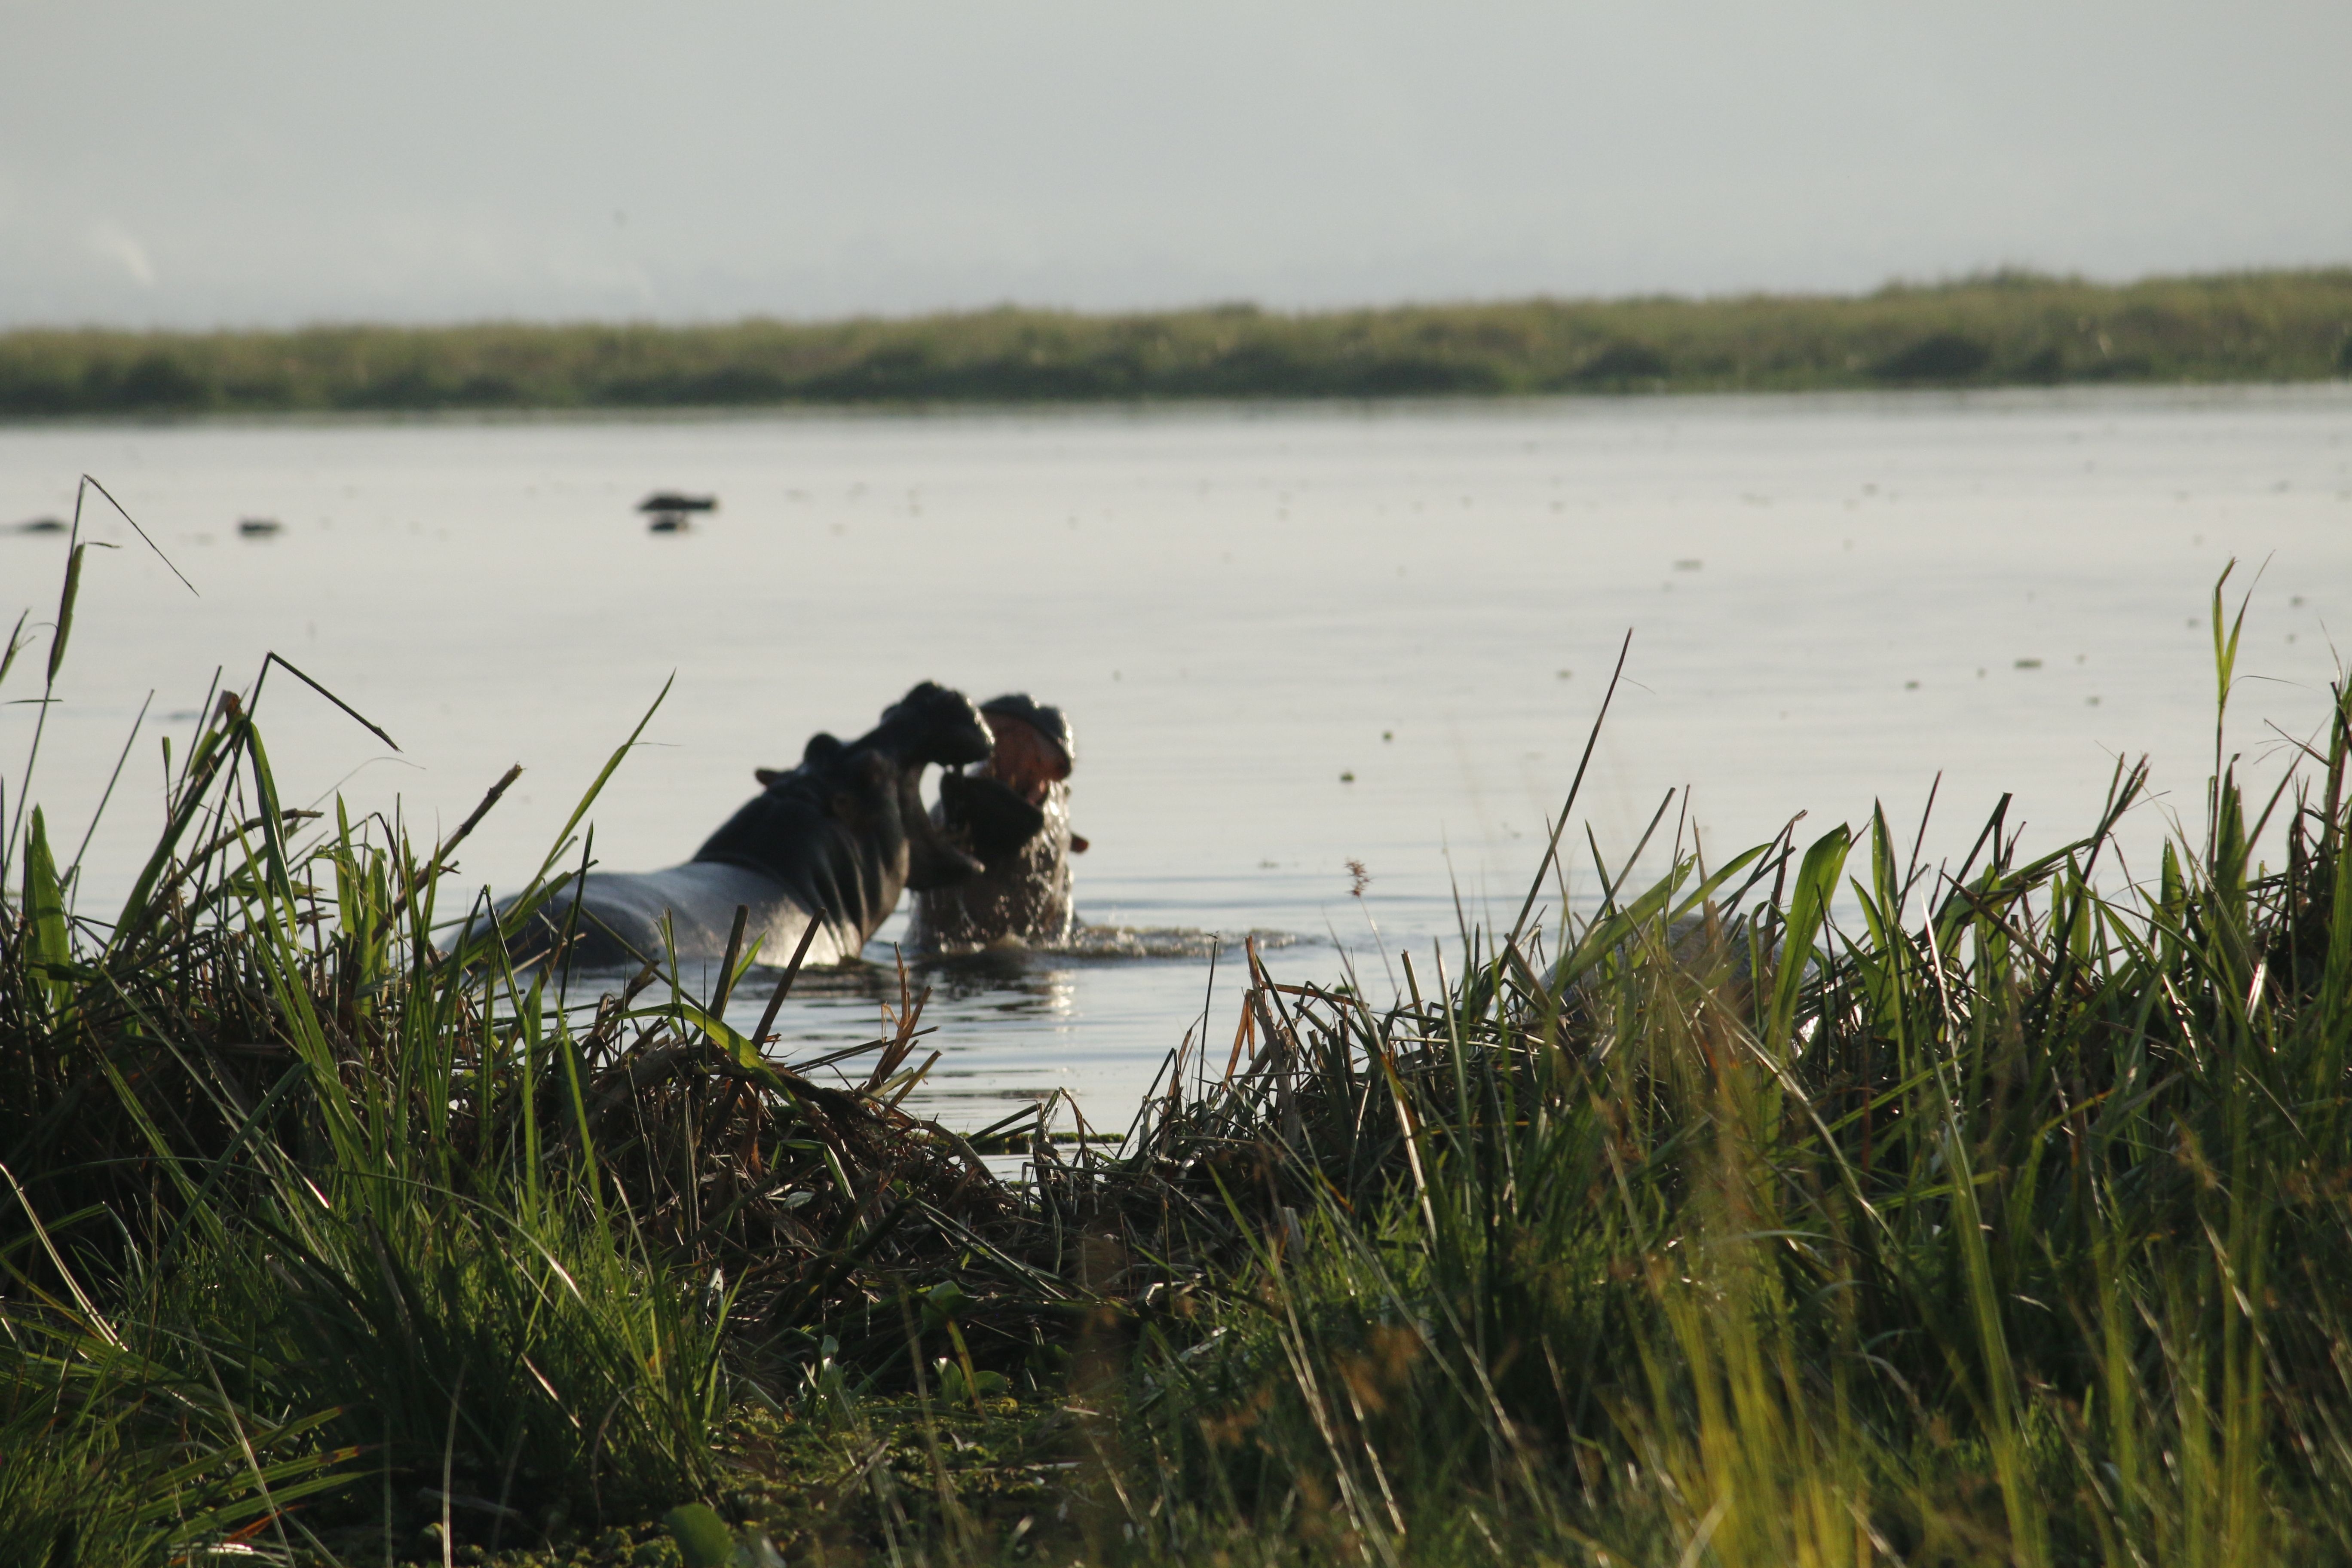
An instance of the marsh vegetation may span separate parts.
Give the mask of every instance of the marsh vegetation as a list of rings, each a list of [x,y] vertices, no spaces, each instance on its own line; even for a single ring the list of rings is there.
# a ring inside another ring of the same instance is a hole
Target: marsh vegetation
[[[2157,279],[2119,286],[2011,272],[1937,285],[1893,285],[1868,295],[1517,301],[1288,314],[1242,305],[1113,317],[1013,308],[916,319],[800,322],[761,319],[712,326],[490,323],[430,328],[326,324],[292,331],[187,333],[27,329],[0,335],[0,416],[222,412],[471,410],[1257,398],[1373,398],[1581,393],[1773,391],[2113,382],[2293,382],[2352,374],[2352,270],[2339,268]]]
[[[1588,919],[1549,897],[1575,840],[1572,791],[1516,919],[1372,974],[1283,978],[1253,955],[1233,1010],[1187,1029],[1118,1149],[1054,1141],[1042,1111],[983,1140],[1031,1154],[1027,1184],[999,1183],[974,1142],[899,1110],[923,1064],[920,987],[909,980],[879,1037],[830,1068],[774,1061],[708,998],[648,974],[603,997],[455,942],[467,824],[426,845],[380,816],[292,813],[278,798],[259,717],[293,678],[280,668],[210,702],[173,770],[155,850],[120,910],[80,911],[76,856],[14,775],[0,929],[0,1542],[44,1564],[228,1561],[694,1563],[832,1562],[2190,1563],[2352,1561],[2352,1129],[2344,1081],[2352,1033],[2351,695],[2284,782],[2256,792],[2219,735],[2204,815],[2131,887],[2110,847],[2146,779],[2126,767],[2081,840],[2029,859],[2000,805],[1958,865],[1925,866],[1885,814],[1705,864],[1685,845],[1648,886],[1586,842],[1609,894]],[[45,644],[16,627],[9,669],[47,698],[69,648],[74,577]],[[536,894],[584,857],[593,789],[544,859]],[[2226,716],[2239,631],[2215,594],[2216,691]],[[740,953],[720,988],[791,984],[775,954]]]

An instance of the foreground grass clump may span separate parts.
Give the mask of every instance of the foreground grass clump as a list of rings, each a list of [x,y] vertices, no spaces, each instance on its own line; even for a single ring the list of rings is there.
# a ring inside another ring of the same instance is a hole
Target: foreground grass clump
[[[697,997],[649,970],[621,994],[569,1005],[561,977],[513,974],[489,937],[466,942],[438,903],[470,823],[422,851],[384,823],[287,809],[256,723],[261,679],[219,700],[170,769],[162,837],[121,908],[103,921],[76,912],[79,868],[57,854],[44,813],[15,788],[0,856],[0,1559],[58,1564],[173,1560],[230,1547],[362,1559],[557,1540],[722,1491],[721,1431],[778,1369],[841,1343],[868,1373],[908,1356],[907,1313],[929,1311],[979,1387],[982,1361],[1019,1363],[1069,1294],[1012,1257],[1036,1229],[967,1148],[898,1111],[920,1019],[914,998],[858,1063],[864,1085],[830,1089],[767,1062],[721,1020],[724,996]],[[44,700],[64,657],[83,556],[77,546],[51,642]],[[553,896],[544,868],[523,908]]]
[[[1007,1189],[955,1135],[899,1113],[921,1007],[908,984],[856,1081],[829,1089],[723,1022],[728,991],[792,982],[740,954],[708,997],[655,973],[574,1007],[562,977],[517,974],[441,906],[466,830],[421,850],[380,822],[301,818],[278,802],[255,721],[261,681],[217,705],[175,767],[156,856],[111,920],[85,918],[39,812],[16,823],[0,917],[0,1555],[54,1564],[220,1561],[656,1563],[894,1563],[2204,1564],[2352,1561],[2352,700],[2341,691],[2302,773],[2252,801],[2220,748],[2204,823],[2134,888],[2112,843],[2145,778],[2126,769],[2085,838],[2028,860],[1998,808],[1960,867],[1916,865],[1884,818],[1628,888],[1621,872],[1590,920],[1544,910],[1557,838],[1514,925],[1399,962],[1394,991],[1278,982],[1253,954],[1230,1041],[1187,1036],[1120,1152],[1066,1163],[1034,1138],[1032,1184]],[[525,900],[558,897],[565,837]],[[2215,602],[2223,702],[2236,645]]]
[[[468,410],[1283,397],[1297,398],[2052,384],[2073,382],[2287,382],[2352,374],[2352,268],[2154,279],[2119,286],[2011,272],[1932,286],[1892,285],[1870,295],[1525,301],[1284,314],[1239,306],[1112,317],[1014,309],[915,319],[799,323],[761,319],[718,326],[482,324],[437,328],[325,326],[286,331],[144,333],[101,330],[24,330],[0,335],[0,416],[220,411]]]
[[[1677,875],[1567,929],[1467,936],[1459,981],[1407,968],[1404,998],[1375,1010],[1359,989],[1253,985],[1235,1045],[1255,1065],[1185,1102],[1171,1090],[1133,1158],[1159,1174],[1135,1244],[1190,1263],[1129,1375],[1129,1436],[1160,1482],[1152,1525],[1173,1554],[1234,1548],[1236,1519],[1339,1561],[2214,1563],[2352,1561],[2352,878],[2344,784],[2352,709],[2340,691],[2317,779],[2248,808],[2232,763],[2220,768],[2201,842],[2174,847],[2140,899],[2106,899],[2093,881],[2144,778],[2121,773],[2105,819],[2079,844],[2022,864],[1997,811],[1962,868],[1908,866],[1885,820]],[[1774,893],[1728,922],[1715,912],[1732,881]],[[2266,823],[2284,827],[2283,865],[2263,868],[2251,847]]]

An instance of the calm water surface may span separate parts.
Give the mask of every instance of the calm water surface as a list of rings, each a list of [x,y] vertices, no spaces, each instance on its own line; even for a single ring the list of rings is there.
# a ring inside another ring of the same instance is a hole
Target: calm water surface
[[[620,869],[677,862],[817,728],[855,733],[915,679],[1035,693],[1075,717],[1081,911],[1097,923],[1294,933],[1271,962],[1299,978],[1330,978],[1347,957],[1384,992],[1380,955],[1518,901],[1626,631],[1633,648],[1579,811],[1605,854],[1624,855],[1668,789],[1717,854],[1769,837],[1800,810],[1809,835],[1884,803],[1907,831],[1941,772],[1929,851],[1958,852],[2003,790],[2042,846],[2088,826],[2117,757],[2150,753],[2164,799],[2137,816],[2126,844],[2145,859],[2174,805],[2193,816],[2213,744],[2208,594],[2231,555],[2255,592],[2232,740],[2263,770],[2320,722],[2352,596],[2352,394],[2321,389],[1554,402],[1435,407],[454,422],[67,425],[0,430],[0,523],[68,510],[77,474],[100,476],[202,592],[192,596],[115,517],[100,513],[74,636],[34,794],[75,840],[148,692],[155,703],[90,855],[82,908],[105,912],[156,826],[160,733],[185,733],[216,668],[241,687],[272,648],[318,677],[399,741],[396,755],[289,681],[271,682],[264,725],[289,801],[331,795],[446,832],[511,762],[529,771],[470,842],[462,868],[474,882],[509,886],[536,867],[580,793],[664,685],[671,691],[593,813],[599,861]],[[1124,1125],[1144,1084],[1206,1005],[1220,1052],[1233,1026],[1229,964],[1213,1002],[1205,961],[1034,957],[945,964],[927,973],[942,1059],[917,1101],[956,1125],[978,1126],[1054,1088],[1071,1089],[1094,1122]],[[888,981],[796,999],[784,1019],[793,1055],[867,1037]],[[51,614],[64,549],[58,535],[0,533],[0,612]],[[722,510],[687,535],[651,536],[631,508],[657,487],[715,491]],[[0,767],[14,792],[33,709],[0,707]],[[281,519],[276,538],[241,539],[244,516]],[[1571,896],[1596,886],[1580,850]]]

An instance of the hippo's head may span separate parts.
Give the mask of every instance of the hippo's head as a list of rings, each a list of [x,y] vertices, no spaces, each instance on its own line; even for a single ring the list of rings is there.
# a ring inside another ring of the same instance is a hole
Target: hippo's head
[[[945,837],[921,802],[921,778],[926,766],[956,766],[988,757],[993,740],[978,709],[960,692],[923,681],[886,710],[877,728],[848,742],[821,731],[808,741],[800,765],[789,770],[755,769],[763,792],[707,841],[696,858],[741,865],[786,880],[838,882],[851,866],[818,868],[819,844],[848,844],[857,882],[871,882],[874,920],[865,924],[867,934],[895,903],[901,889],[943,888],[979,873],[982,861]],[[812,814],[835,825],[830,835],[812,830]],[[830,908],[836,895],[820,890],[811,893]]]
[[[908,944],[933,952],[969,952],[1003,943],[1051,944],[1067,940],[1076,924],[1068,855],[1083,851],[1087,843],[1069,830],[1069,781],[1076,752],[1072,727],[1061,710],[1015,692],[982,705],[996,742],[984,765],[942,776],[940,808],[932,816],[951,843],[973,850],[984,865],[980,876],[916,897]]]
[[[905,697],[884,710],[879,724],[852,746],[880,751],[902,765],[937,764],[947,768],[982,761],[990,755],[995,740],[981,710],[961,692],[925,680],[909,689]]]
[[[941,823],[958,841],[976,852],[986,865],[994,866],[1022,848],[1046,826],[1045,810],[1056,784],[1068,780],[1075,762],[1075,738],[1066,718],[1058,708],[1039,704],[1024,692],[992,699],[979,709],[991,728],[994,742],[988,760],[967,772],[944,772],[940,783]]]
[[[925,766],[952,767],[987,759],[995,742],[979,709],[961,692],[926,680],[910,689],[903,698],[884,710],[878,726],[849,745],[848,751],[888,761],[908,854],[906,887],[916,891],[952,885],[979,872],[982,861],[942,834],[922,804],[920,784]]]
[[[1066,715],[1058,707],[1038,703],[1026,693],[1013,693],[990,700],[980,710],[989,722],[995,742],[983,773],[999,779],[1030,803],[1042,805],[1052,784],[1068,779],[1075,765],[1075,733]]]

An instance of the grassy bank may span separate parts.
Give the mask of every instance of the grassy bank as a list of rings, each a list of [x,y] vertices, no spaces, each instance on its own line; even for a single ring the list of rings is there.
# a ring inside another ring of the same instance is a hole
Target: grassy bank
[[[519,409],[735,405],[1784,390],[2118,382],[2294,382],[2352,374],[2352,268],[2152,279],[2117,286],[2015,274],[1847,298],[1804,296],[1517,302],[1280,315],[1244,306],[1128,316],[1097,316],[1012,309],[917,319],[803,324],[756,320],[719,326],[483,324],[438,328],[327,326],[289,331],[151,334],[107,331],[20,331],[0,335],[0,416],[352,410]]]
[[[1516,925],[1398,959],[1396,985],[1282,980],[1252,958],[1227,1028],[1186,1034],[1122,1151],[1066,1159],[1038,1142],[1034,1187],[1000,1186],[961,1139],[896,1109],[919,1066],[919,991],[849,1072],[784,1067],[656,977],[584,1006],[452,937],[463,840],[413,847],[380,819],[299,819],[277,799],[258,728],[259,681],[210,713],[174,766],[166,827],[136,891],[104,920],[71,912],[74,871],[30,811],[9,845],[0,953],[0,1554],[51,1564],[225,1561],[664,1563],[893,1563],[2203,1564],[2352,1561],[2352,873],[2346,695],[2296,782],[2249,799],[2223,748],[2203,827],[2172,847],[2138,897],[2112,897],[2111,831],[2144,784],[2127,769],[2082,841],[2029,861],[1997,808],[1963,866],[1921,868],[1884,817],[1617,889],[1590,921],[1549,910],[1547,856]],[[2218,690],[2230,692],[2236,635],[2216,598]],[[534,889],[591,850],[565,837]],[[735,984],[789,984],[746,956]]]

